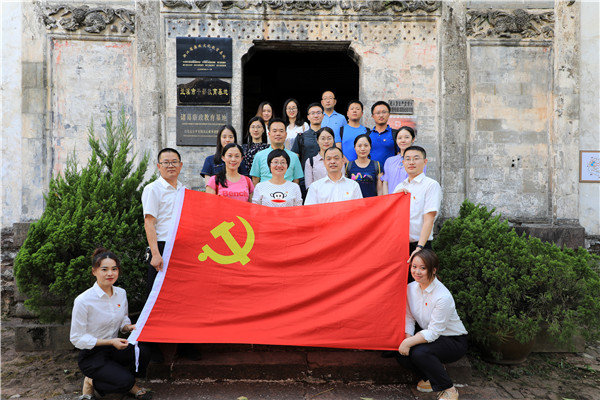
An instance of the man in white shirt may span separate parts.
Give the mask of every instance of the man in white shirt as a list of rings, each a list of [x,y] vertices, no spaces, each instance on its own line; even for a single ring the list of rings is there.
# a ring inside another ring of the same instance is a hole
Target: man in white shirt
[[[409,177],[395,187],[393,194],[401,192],[410,193],[409,251],[410,253],[409,263],[413,255],[424,248],[431,248],[431,242],[433,238],[433,227],[441,206],[442,194],[441,188],[438,182],[426,176],[423,172],[427,161],[425,149],[419,146],[409,146],[404,153],[404,166]]]
[[[359,185],[356,181],[346,178],[343,173],[344,163],[342,150],[334,146],[324,151],[324,161],[327,172],[327,177],[318,180],[312,183],[308,191],[305,205],[319,204],[363,198]]]
[[[175,203],[178,191],[185,187],[177,180],[183,165],[179,152],[172,148],[164,148],[159,152],[157,167],[161,176],[145,187],[142,194],[142,200],[144,219],[144,226],[148,244],[151,255],[149,261],[147,281],[147,292],[151,292],[156,276],[163,267],[163,260],[162,256],[170,229],[173,223]],[[199,352],[190,344],[179,345],[179,352],[187,358],[194,360],[200,359]],[[162,354],[155,352],[152,360],[162,362]]]

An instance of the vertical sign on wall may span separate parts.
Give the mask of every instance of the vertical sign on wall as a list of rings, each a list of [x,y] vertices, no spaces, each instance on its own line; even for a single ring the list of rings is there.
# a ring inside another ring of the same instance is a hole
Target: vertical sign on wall
[[[232,38],[176,37],[177,73],[178,80],[177,93],[178,98],[177,115],[177,145],[206,146],[216,146],[216,133],[222,125],[231,124],[231,106],[232,48]]]

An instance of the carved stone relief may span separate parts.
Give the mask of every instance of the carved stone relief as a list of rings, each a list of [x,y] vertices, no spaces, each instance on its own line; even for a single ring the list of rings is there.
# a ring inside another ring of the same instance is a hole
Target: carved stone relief
[[[394,13],[403,13],[419,11],[423,11],[429,13],[434,12],[440,8],[440,1],[375,1],[353,0],[253,0],[231,1],[220,0],[219,2],[222,9],[226,10],[234,8],[242,9],[267,7],[273,10],[295,11],[300,12],[304,11],[327,10],[332,10],[338,7],[343,11],[351,10],[358,12],[365,10],[372,13],[377,14],[385,12],[389,10]],[[170,8],[185,7],[191,10],[194,5],[200,10],[204,10],[210,1],[176,0],[162,0],[163,6]]]
[[[88,33],[101,33],[108,27],[114,32],[118,32],[118,25],[120,25],[120,32],[125,34],[128,30],[132,35],[135,31],[135,12],[123,8],[117,9],[107,8],[89,8],[89,6],[83,5],[78,7],[66,5],[57,5],[59,6],[47,7],[41,11],[41,17],[47,29],[52,30],[56,29],[60,26],[66,31],[71,32],[75,32],[81,29]]]
[[[497,10],[468,11],[468,16],[466,29],[467,35],[471,38],[514,39],[552,39],[554,36],[554,11],[549,11],[538,13],[531,13],[522,9],[518,9],[513,11]]]

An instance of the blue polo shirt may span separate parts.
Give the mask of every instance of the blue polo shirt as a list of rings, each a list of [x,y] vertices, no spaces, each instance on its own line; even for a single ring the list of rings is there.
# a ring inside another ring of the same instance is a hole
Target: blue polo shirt
[[[268,148],[259,152],[255,155],[250,174],[250,176],[260,178],[261,182],[269,180],[273,177],[267,163],[267,159],[270,152],[274,150],[272,146]],[[297,154],[287,149],[284,149],[290,158],[290,164],[284,176],[285,180],[292,181],[296,179],[300,179],[304,177],[303,171]]]
[[[396,155],[396,147],[394,141],[393,135],[392,128],[388,125],[385,131],[381,133],[375,130],[375,126],[371,131],[370,138],[372,142],[372,146],[370,155],[372,160],[376,160],[383,166],[388,158]]]
[[[334,137],[339,134],[340,127],[346,125],[347,121],[346,122],[346,117],[339,113],[334,110],[330,117],[325,113],[323,113],[324,116],[320,127],[330,127],[334,132]]]
[[[354,161],[357,157],[357,155],[354,146],[354,141],[357,136],[368,133],[368,129],[360,124],[358,128],[351,127],[350,125],[345,125],[343,128],[343,139],[339,133],[339,132],[334,136],[335,143],[341,143],[342,147],[342,151],[344,155],[348,161]]]

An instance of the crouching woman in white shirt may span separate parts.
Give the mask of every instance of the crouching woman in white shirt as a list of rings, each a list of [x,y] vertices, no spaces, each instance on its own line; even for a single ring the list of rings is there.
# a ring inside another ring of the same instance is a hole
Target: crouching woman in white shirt
[[[85,377],[81,399],[94,399],[94,390],[102,396],[109,393],[129,393],[138,399],[151,399],[152,395],[149,390],[137,386],[135,376],[143,376],[150,359],[150,349],[143,343],[139,343],[139,370],[135,374],[135,349],[126,339],[118,338],[118,332],[129,333],[135,329],[128,316],[128,304],[125,289],[113,286],[119,277],[120,261],[115,254],[103,248],[97,248],[92,257],[92,275],[96,277],[96,281],[92,287],[81,294],[75,299],[72,315],[70,338],[73,345],[79,349],[78,364]]]
[[[414,280],[407,286],[407,304],[405,328],[406,336],[399,347],[398,362],[403,366],[412,370],[419,375],[421,379],[416,388],[422,392],[428,392],[435,391],[440,392],[438,399],[445,400],[458,400],[458,393],[442,364],[457,361],[467,353],[467,332],[456,311],[453,297],[447,288],[435,277],[439,267],[439,260],[435,252],[429,249],[423,249],[412,257],[410,270]],[[415,334],[415,323],[423,329]]]

